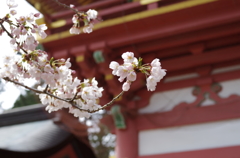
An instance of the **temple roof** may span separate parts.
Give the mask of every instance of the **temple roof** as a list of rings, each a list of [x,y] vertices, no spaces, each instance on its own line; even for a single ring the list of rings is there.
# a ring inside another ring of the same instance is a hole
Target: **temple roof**
[[[5,126],[0,128],[0,135],[1,139],[0,144],[0,149],[3,149],[11,151],[26,152],[32,152],[41,151],[52,148],[53,147],[59,144],[65,140],[71,134],[66,131],[60,128],[50,120],[46,120],[42,121],[38,121],[27,123],[20,124],[16,125]]]
[[[39,104],[31,106],[22,107],[6,111],[0,115],[0,156],[12,157],[16,156],[25,158],[28,157],[37,157],[42,158],[51,156],[62,150],[74,150],[72,146],[76,146],[78,150],[76,154],[77,156],[79,152],[84,158],[87,157],[95,158],[95,157],[91,148],[88,141],[87,127],[66,111],[62,110],[53,114],[50,114],[45,111],[45,106]]]
[[[6,112],[0,115],[0,135],[1,139],[0,144],[0,149],[11,150],[9,151],[29,152],[40,151],[48,149],[53,147],[64,141],[68,137],[70,136],[70,133],[63,129],[62,129],[57,125],[50,119],[51,115],[48,115],[46,111],[44,111],[44,106],[40,104],[36,105],[13,109]]]

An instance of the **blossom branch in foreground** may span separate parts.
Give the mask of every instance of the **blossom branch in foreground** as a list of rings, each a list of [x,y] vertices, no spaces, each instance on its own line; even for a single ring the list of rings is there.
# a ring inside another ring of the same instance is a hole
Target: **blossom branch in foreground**
[[[123,91],[120,93],[109,102],[106,104],[97,109],[93,110],[85,109],[81,109],[78,105],[74,103],[74,99],[75,100],[77,95],[75,96],[73,97],[75,98],[70,99],[66,99],[60,98],[52,94],[47,92],[47,89],[46,89],[43,91],[38,90],[25,85],[16,81],[12,80],[7,77],[4,77],[6,78],[2,78],[6,81],[11,82],[17,85],[25,88],[34,92],[38,94],[45,94],[56,99],[66,102],[70,104],[81,111],[87,112],[90,113],[94,113],[98,111],[103,110],[111,105],[118,99],[123,95],[124,91]],[[46,87],[48,87],[47,85]]]
[[[78,14],[80,12],[78,10],[74,9],[74,7],[69,6],[60,2],[57,0],[52,0],[55,2],[59,5],[65,8],[72,10],[74,12],[76,13],[74,14]],[[84,13],[83,11],[82,13]]]
[[[31,14],[17,18],[15,23],[9,19],[17,13],[11,10],[4,18],[0,19],[0,35],[5,32],[6,32],[11,39],[10,43],[14,48],[18,52],[22,50],[24,54],[20,56],[15,53],[10,53],[5,56],[0,63],[0,77],[7,81],[26,88],[33,91],[38,94],[42,104],[47,105],[46,110],[49,112],[56,111],[63,108],[69,108],[69,112],[73,114],[76,117],[89,117],[90,114],[104,109],[113,104],[124,92],[129,90],[131,83],[135,81],[137,77],[137,73],[144,73],[147,78],[147,87],[149,91],[154,91],[158,82],[165,76],[166,70],[162,69],[159,59],[155,59],[149,64],[142,64],[142,58],[137,59],[132,52],[127,52],[122,55],[125,64],[120,65],[114,61],[110,63],[110,68],[113,69],[113,75],[120,76],[119,81],[122,82],[126,80],[123,86],[123,91],[108,103],[102,106],[98,104],[98,101],[102,96],[103,87],[98,87],[98,83],[94,78],[81,81],[76,77],[73,77],[74,71],[70,69],[71,65],[70,60],[49,58],[47,52],[40,50],[35,50],[38,43],[33,34],[37,33],[40,37],[44,38],[47,36],[45,32],[46,28],[45,24],[43,25],[37,25],[35,22],[35,18],[39,16],[38,14]],[[85,23],[85,26],[90,25],[93,20],[97,18],[97,12],[93,10],[89,10],[87,13],[78,12],[73,18],[74,26],[79,26],[82,19]],[[24,80],[29,78],[37,80],[42,80],[46,83],[46,87],[40,87],[34,89],[23,84]],[[9,9],[17,6],[14,2],[14,0],[9,0]],[[3,24],[5,22],[9,25],[10,31],[7,30]],[[92,30],[86,28],[87,32]],[[70,30],[71,33],[72,28]]]
[[[166,74],[166,70],[164,69],[162,69],[159,59],[155,59],[150,63],[152,64],[142,64],[142,58],[137,59],[132,52],[127,52],[122,54],[122,57],[124,61],[125,62],[121,65],[118,63],[114,61],[111,62],[109,67],[113,70],[112,73],[112,74],[120,77],[118,81],[123,82],[126,78],[126,80],[122,87],[123,91],[128,91],[130,88],[131,83],[136,80],[136,73],[139,72],[140,72],[146,75],[147,79],[147,83],[146,85],[148,90],[150,91],[154,91],[156,88],[157,84]]]
[[[2,19],[0,19],[0,25],[4,32],[6,32],[9,37],[13,39],[15,38],[9,33],[11,32],[8,32],[8,31],[3,25],[4,20]],[[15,41],[16,45],[17,43],[18,48],[22,50],[26,55],[27,53],[27,51],[26,50],[22,48],[21,44],[19,42]]]
[[[80,22],[84,22],[83,29],[82,29],[84,33],[91,33],[93,28],[94,20],[98,20],[97,19],[98,12],[94,10],[90,9],[87,12],[79,11],[73,7],[75,6],[73,5],[71,5],[69,6],[60,2],[57,0],[52,0],[55,2],[59,5],[65,8],[72,10],[75,14],[74,14],[72,19],[73,25],[70,30],[70,33],[73,34],[80,34],[81,30],[80,29],[81,27]]]

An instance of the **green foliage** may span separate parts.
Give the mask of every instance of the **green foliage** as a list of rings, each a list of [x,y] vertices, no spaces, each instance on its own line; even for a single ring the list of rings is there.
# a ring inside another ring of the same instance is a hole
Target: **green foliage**
[[[26,91],[26,93],[25,94],[21,94],[14,104],[13,108],[21,107],[26,106],[33,105],[39,103],[40,103],[40,101],[37,95],[31,91]]]

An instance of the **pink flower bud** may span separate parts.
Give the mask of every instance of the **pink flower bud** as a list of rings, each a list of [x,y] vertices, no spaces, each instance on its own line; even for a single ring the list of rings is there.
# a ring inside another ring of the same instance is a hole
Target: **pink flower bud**
[[[72,70],[71,74],[74,75],[76,75],[76,71],[74,70]]]
[[[40,15],[40,13],[36,13],[35,12],[34,17],[38,18]]]

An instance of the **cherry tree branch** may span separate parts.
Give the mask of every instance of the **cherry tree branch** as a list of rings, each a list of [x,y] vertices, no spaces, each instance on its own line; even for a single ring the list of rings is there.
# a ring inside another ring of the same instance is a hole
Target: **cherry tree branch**
[[[53,94],[49,91],[49,85],[46,86],[44,90],[38,90],[27,86],[13,79],[11,79],[8,77],[4,77],[3,79],[9,82],[11,82],[17,85],[25,88],[39,94],[46,94],[46,95],[51,97],[65,102],[71,105],[73,105],[71,106],[78,109],[81,111],[87,112],[90,113],[94,113],[98,111],[102,110],[110,106],[111,105],[118,99],[123,95],[124,91],[123,91],[118,95],[114,98],[108,103],[99,108],[95,109],[96,110],[83,109],[78,105],[76,104],[76,100],[82,98],[77,98],[77,96],[78,92],[75,93],[73,98],[61,98]],[[10,24],[11,26],[11,22],[6,19],[1,19],[0,17],[0,25],[5,32],[6,32],[9,37],[13,39],[15,37],[4,27],[3,23],[6,22]],[[79,14],[80,12],[66,5],[61,3],[57,0],[53,0],[56,2],[61,5],[78,13]],[[24,49],[19,42],[16,42],[18,46],[21,50],[27,54],[28,54],[27,50]],[[17,25],[16,27],[18,27]]]
[[[123,95],[124,91],[123,91],[111,100],[111,101],[99,108],[94,110],[84,109],[80,108],[74,101],[76,96],[75,94],[74,98],[70,99],[64,99],[52,94],[48,92],[47,93],[47,88],[49,86],[46,86],[46,88],[42,91],[32,88],[16,81],[9,79],[11,78],[6,77],[4,78],[2,78],[6,81],[11,82],[15,84],[25,88],[39,94],[45,94],[54,98],[68,103],[81,111],[87,112],[90,113],[94,113],[98,111],[102,110],[110,106],[111,105],[118,99]]]
[[[124,94],[124,91],[123,91],[120,93],[115,97],[108,103],[103,106],[102,107],[95,110],[89,110],[86,112],[92,113],[105,109],[111,105]]]
[[[60,2],[58,1],[60,0],[52,0],[55,2],[59,5],[63,7],[71,10],[77,14],[80,12],[76,9],[72,8],[69,6]]]
[[[0,18],[0,24],[2,28],[7,34],[10,38],[14,38],[10,32],[4,27],[3,22],[8,22],[9,24],[9,22],[4,20]],[[28,54],[26,50],[22,48],[22,47],[19,42],[16,41],[16,43],[22,51],[26,54]]]

